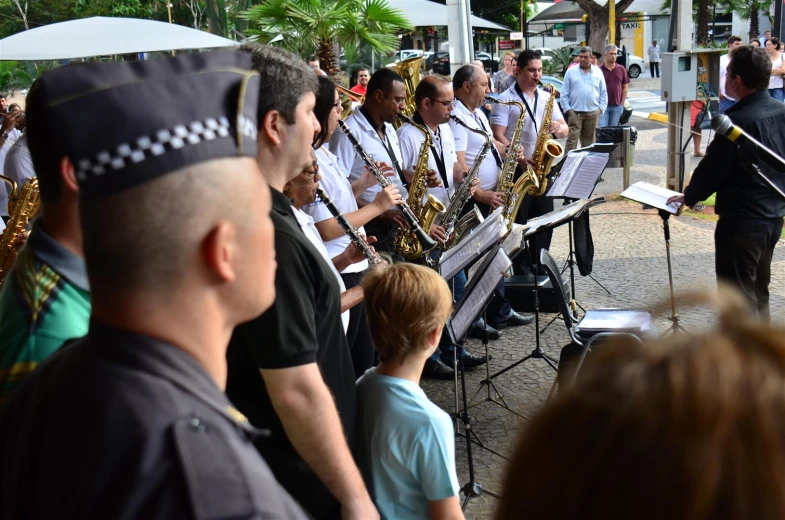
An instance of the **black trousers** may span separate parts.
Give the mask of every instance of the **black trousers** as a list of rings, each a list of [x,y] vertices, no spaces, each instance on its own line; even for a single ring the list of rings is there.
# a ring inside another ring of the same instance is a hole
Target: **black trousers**
[[[656,72],[656,77],[660,76],[659,68],[659,64],[658,62],[650,61],[650,74],[653,79],[655,76],[655,70]]]
[[[715,230],[715,268],[718,281],[726,281],[738,288],[748,300],[753,309],[757,309],[761,320],[770,321],[769,300],[769,285],[771,277],[771,263],[774,249],[783,229],[783,219],[727,218],[720,217]]]
[[[365,373],[365,371],[373,366],[374,362],[374,350],[365,311],[364,302],[361,302],[350,309],[350,318],[348,328],[346,334],[347,340],[350,347],[352,362],[356,379]],[[351,289],[359,285],[364,273],[364,271],[359,273],[342,273],[341,275],[347,290]]]

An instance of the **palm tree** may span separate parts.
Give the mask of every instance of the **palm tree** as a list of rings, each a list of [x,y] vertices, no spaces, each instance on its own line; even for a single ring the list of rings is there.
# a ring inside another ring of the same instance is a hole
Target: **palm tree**
[[[759,13],[769,13],[774,0],[727,0],[733,10],[742,18],[747,18],[749,21],[749,39],[759,38]]]
[[[243,13],[250,26],[248,32],[259,36],[260,40],[269,41],[279,35],[283,36],[282,46],[301,55],[310,54],[315,51],[319,58],[321,68],[334,77],[339,69],[334,49],[336,45],[354,50],[362,44],[369,46],[375,53],[388,54],[397,50],[399,44],[396,31],[410,29],[411,25],[402,12],[389,6],[385,0],[270,0],[254,7]]]
[[[709,33],[709,13],[711,7],[716,7],[718,12],[726,12],[732,9],[728,5],[728,1],[724,0],[697,0],[697,2],[693,2],[693,19],[696,24],[696,34],[695,32],[696,41],[699,46],[708,47],[710,42]],[[661,4],[661,10],[671,9],[672,0],[663,0]]]

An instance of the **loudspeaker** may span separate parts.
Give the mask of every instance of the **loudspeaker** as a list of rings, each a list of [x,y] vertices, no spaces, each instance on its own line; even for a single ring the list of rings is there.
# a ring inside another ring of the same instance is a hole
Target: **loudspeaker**
[[[534,312],[534,275],[515,275],[505,279],[505,296],[514,310],[518,312],[523,312],[530,313]],[[539,303],[539,311],[547,313],[555,313],[560,311],[558,300],[548,276],[537,276]],[[565,293],[569,294],[570,287],[569,280],[561,277]]]

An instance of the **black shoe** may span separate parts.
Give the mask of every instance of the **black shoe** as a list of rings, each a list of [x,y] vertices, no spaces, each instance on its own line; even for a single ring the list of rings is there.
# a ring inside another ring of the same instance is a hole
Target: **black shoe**
[[[513,311],[508,317],[501,320],[491,322],[493,327],[497,329],[503,329],[507,327],[521,326],[528,324],[532,322],[534,318],[533,315],[519,314]]]
[[[476,368],[485,364],[488,360],[492,359],[492,355],[487,358],[483,355],[476,355],[471,353],[464,349],[463,354],[463,364],[466,369]],[[440,358],[447,367],[453,369],[454,360],[452,355],[449,359]],[[460,369],[460,360],[459,362],[458,369]]]
[[[475,326],[470,332],[468,336],[475,339],[484,340],[485,336],[485,329],[481,326]],[[494,328],[486,325],[488,334],[488,340],[498,340],[501,336],[501,332]]]
[[[454,380],[454,369],[439,360],[428,359],[425,364],[422,375],[423,378],[442,380]]]

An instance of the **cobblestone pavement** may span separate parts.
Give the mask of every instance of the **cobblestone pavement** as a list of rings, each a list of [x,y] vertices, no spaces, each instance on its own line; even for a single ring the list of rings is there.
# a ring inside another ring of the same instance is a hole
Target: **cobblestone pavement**
[[[593,276],[612,293],[607,293],[590,279],[575,272],[577,301],[588,309],[607,307],[634,307],[651,309],[668,298],[668,278],[662,222],[654,210],[643,211],[639,204],[616,200],[591,209],[591,227],[595,248]],[[500,493],[506,460],[525,421],[494,403],[483,402],[488,390],[478,384],[486,376],[483,368],[468,372],[466,380],[468,398],[478,405],[470,409],[475,433],[483,444],[498,454],[473,446],[476,480],[489,490]],[[686,216],[671,219],[671,240],[675,288],[678,294],[693,288],[715,288],[713,238],[714,224]],[[532,415],[545,402],[556,374],[541,359],[532,359],[496,379],[495,384],[507,404],[516,412]],[[640,134],[632,181],[644,180],[664,185],[665,125],[636,119]],[[489,351],[493,358],[489,366],[492,373],[527,355],[535,346],[534,325],[505,329],[502,339],[490,342]],[[781,242],[775,252],[772,270],[771,296],[772,320],[785,322],[785,242]],[[433,401],[449,413],[455,410],[455,395],[452,383],[425,380],[422,387]],[[544,352],[557,359],[561,348],[570,341],[563,321],[555,321],[540,337]],[[678,308],[682,324],[689,330],[705,327],[713,318],[713,312],[704,308]],[[490,519],[497,500],[487,495],[470,500],[466,515],[470,519]],[[459,482],[463,487],[469,479],[465,439],[457,437],[456,454]],[[566,258],[568,247],[566,227],[555,230],[551,252],[560,264]],[[599,185],[596,193],[600,195],[621,192],[621,169],[606,171],[606,182]],[[656,324],[662,332],[670,326],[670,308],[655,315]],[[466,347],[476,354],[484,349],[479,341],[471,340]],[[541,327],[553,318],[554,314],[540,314]]]

